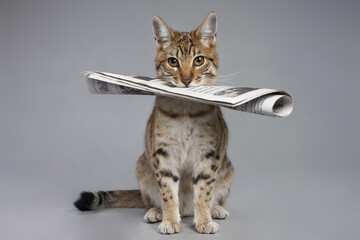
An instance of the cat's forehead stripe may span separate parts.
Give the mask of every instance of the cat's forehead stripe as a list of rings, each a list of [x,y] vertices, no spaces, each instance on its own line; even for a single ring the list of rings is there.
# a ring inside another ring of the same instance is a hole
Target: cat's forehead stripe
[[[189,41],[190,39],[191,38],[187,38],[182,35],[183,38],[178,39],[178,40],[176,43],[177,46],[173,50],[172,54],[178,58],[182,57],[184,55],[190,55],[194,56],[197,50],[192,41]],[[187,36],[189,37],[189,35]]]
[[[185,53],[184,52],[182,48],[180,47],[182,46],[178,46],[178,50],[177,54],[178,56],[181,52],[181,55]],[[179,52],[180,52],[180,53],[179,54]]]

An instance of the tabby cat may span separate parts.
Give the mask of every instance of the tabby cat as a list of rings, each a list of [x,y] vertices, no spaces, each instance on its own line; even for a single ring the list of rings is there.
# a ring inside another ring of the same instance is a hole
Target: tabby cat
[[[233,172],[233,167],[226,153],[228,137],[228,130],[219,107],[193,102],[186,100],[157,96],[153,110],[147,124],[145,150],[138,160],[136,172],[140,190],[132,190],[89,192],[83,192],[78,200],[74,204],[79,210],[84,211],[113,207],[144,207],[149,208],[144,218],[147,223],[161,222],[157,230],[163,234],[173,234],[180,231],[180,217],[194,216],[195,230],[200,233],[216,233],[220,226],[212,219],[225,219],[230,215],[223,207],[229,193]],[[218,60],[216,49],[217,15],[212,11],[195,31],[187,32],[179,32],[171,29],[160,17],[156,16],[152,19],[153,31],[157,47],[156,64],[157,77],[176,87],[190,87],[204,85],[213,85],[217,76]]]

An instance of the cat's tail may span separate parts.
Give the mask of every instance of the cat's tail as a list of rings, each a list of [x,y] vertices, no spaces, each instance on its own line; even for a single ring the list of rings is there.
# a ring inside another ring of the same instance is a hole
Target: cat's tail
[[[110,191],[88,192],[82,192],[78,200],[73,203],[80,211],[87,211],[96,210],[102,208],[144,208],[146,207],[142,199],[140,190],[117,190],[115,191]]]

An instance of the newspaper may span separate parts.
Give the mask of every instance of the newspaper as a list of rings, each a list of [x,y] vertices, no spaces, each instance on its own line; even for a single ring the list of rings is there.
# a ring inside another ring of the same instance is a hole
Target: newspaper
[[[291,97],[287,92],[280,90],[261,88],[246,88],[227,86],[202,86],[183,88],[176,87],[164,80],[154,78],[130,75],[125,75],[102,72],[86,72],[85,76],[88,88],[91,93],[100,94],[129,94],[152,95],[158,95],[185,99],[230,108],[236,110],[263,115],[275,117],[285,117],[290,115],[293,109],[293,101]]]

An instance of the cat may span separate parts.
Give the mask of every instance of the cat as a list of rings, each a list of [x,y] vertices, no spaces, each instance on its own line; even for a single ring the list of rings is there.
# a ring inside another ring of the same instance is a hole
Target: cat
[[[157,230],[163,234],[172,234],[180,232],[180,217],[194,216],[195,230],[200,233],[216,233],[220,226],[212,219],[226,219],[230,214],[222,207],[228,197],[233,174],[233,167],[227,156],[228,130],[219,107],[185,100],[161,96],[157,96],[153,110],[147,124],[145,140],[145,151],[137,161],[136,173],[140,190],[132,190],[89,192],[83,192],[80,197],[74,204],[80,211],[85,211],[111,207],[140,207],[149,208],[144,218],[147,223],[161,222]],[[177,87],[189,87],[205,85],[213,85],[216,79],[218,66],[218,58],[216,50],[217,16],[211,11],[197,29],[190,32],[180,32],[173,30],[158,16],[154,16],[152,20],[153,32],[157,46],[156,65],[157,77]]]

